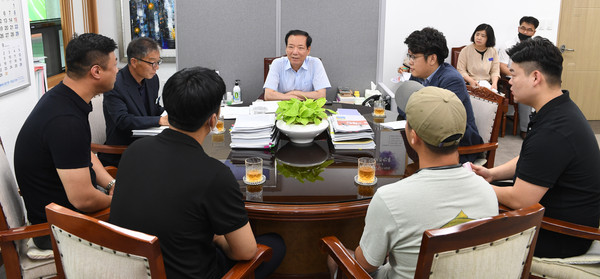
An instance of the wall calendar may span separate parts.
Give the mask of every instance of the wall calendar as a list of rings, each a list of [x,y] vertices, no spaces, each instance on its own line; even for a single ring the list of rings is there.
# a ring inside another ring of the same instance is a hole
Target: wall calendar
[[[22,10],[22,0],[0,0],[0,92],[0,96],[20,89],[30,85],[30,79],[28,66],[26,33],[24,29],[24,23],[25,19]]]

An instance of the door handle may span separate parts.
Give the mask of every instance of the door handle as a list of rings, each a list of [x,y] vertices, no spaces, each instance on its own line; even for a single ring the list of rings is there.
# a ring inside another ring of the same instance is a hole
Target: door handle
[[[563,44],[564,45],[561,45],[559,49],[561,53],[564,53],[566,51],[570,51],[574,52],[575,51],[574,49],[570,49],[566,48],[567,47]]]

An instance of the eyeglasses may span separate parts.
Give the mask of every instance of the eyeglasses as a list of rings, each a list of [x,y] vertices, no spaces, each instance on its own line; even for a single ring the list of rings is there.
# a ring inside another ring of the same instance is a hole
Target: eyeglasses
[[[140,61],[144,62],[150,65],[154,68],[158,67],[163,62],[162,58],[159,58],[159,60],[155,62],[151,62],[138,58],[134,58]]]
[[[416,55],[408,53],[407,54],[407,58],[411,61],[413,61],[420,57],[424,57],[426,55]]]
[[[519,26],[519,28],[521,31],[530,33],[535,32],[535,29],[524,27],[526,26]]]

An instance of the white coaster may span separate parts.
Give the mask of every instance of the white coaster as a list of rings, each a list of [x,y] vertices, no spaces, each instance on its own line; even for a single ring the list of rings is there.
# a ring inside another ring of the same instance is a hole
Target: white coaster
[[[374,181],[370,183],[361,182],[358,180],[358,176],[357,174],[354,178],[355,183],[356,183],[363,186],[368,186],[375,185],[377,182],[377,178],[375,175],[374,180]]]

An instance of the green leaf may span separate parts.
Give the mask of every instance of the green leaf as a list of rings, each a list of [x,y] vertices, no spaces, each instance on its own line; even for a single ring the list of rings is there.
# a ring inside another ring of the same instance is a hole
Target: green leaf
[[[327,116],[326,112],[335,113],[333,110],[322,108],[326,101],[325,97],[316,100],[308,99],[301,101],[297,99],[293,99],[286,101],[282,101],[278,102],[278,108],[276,111],[277,116],[276,119],[285,121],[288,125],[297,124],[301,124],[305,125],[309,123],[313,123],[320,124]]]
[[[325,106],[326,100],[325,98],[318,98],[320,99],[316,100],[316,105],[317,103],[318,107],[322,107],[324,104]]]
[[[285,111],[284,115],[289,116],[297,116],[298,114],[299,109],[300,105],[299,103],[294,103]]]

